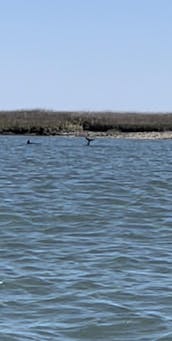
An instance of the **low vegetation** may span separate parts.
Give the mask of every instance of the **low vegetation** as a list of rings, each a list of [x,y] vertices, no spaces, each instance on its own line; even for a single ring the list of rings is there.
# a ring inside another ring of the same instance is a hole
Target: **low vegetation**
[[[87,132],[90,131],[90,132],[112,134],[116,132],[122,133],[135,132],[149,132],[153,131],[157,132],[168,131],[172,131],[172,113],[128,113],[106,112],[66,112],[42,110],[35,110],[5,111],[0,111],[0,134],[22,134],[45,135],[56,135]]]

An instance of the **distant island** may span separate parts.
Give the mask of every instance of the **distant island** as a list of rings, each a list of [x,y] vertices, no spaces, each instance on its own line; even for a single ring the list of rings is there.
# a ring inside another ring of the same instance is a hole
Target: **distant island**
[[[32,110],[0,111],[0,134],[41,135],[39,136],[48,135],[68,135],[83,136],[87,134],[94,136],[109,136],[119,138],[172,138],[172,113],[154,113],[120,112],[103,111],[99,112],[73,111],[56,111],[36,109]]]

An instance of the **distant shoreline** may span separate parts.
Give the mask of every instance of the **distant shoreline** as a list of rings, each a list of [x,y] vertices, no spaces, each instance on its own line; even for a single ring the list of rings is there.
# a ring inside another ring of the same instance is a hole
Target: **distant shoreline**
[[[118,133],[106,133],[100,132],[94,133],[90,131],[89,130],[88,134],[90,137],[99,138],[105,138],[124,139],[130,139],[147,140],[151,140],[168,139],[172,139],[172,131],[157,132],[151,131],[153,132],[144,132]],[[64,136],[81,137],[85,137],[85,133],[76,134],[74,133],[65,133],[65,132],[57,136]]]
[[[168,139],[172,139],[172,131],[157,132],[151,131],[153,132],[143,132],[119,133],[112,135],[101,135],[100,133],[100,136],[98,135],[96,136],[102,137],[104,136],[106,137],[110,137],[118,139],[132,139],[147,140],[151,140]]]
[[[172,131],[161,132],[157,132],[151,131],[153,132],[145,132],[125,133],[121,133],[111,134],[99,132],[95,133],[91,132],[87,132],[88,137],[101,138],[124,139],[143,140],[167,140],[172,139]],[[1,136],[16,136],[35,137],[46,137],[50,136],[61,137],[77,137],[83,138],[87,135],[81,133],[80,134],[73,132],[62,132],[59,134],[54,135],[50,134],[41,135],[37,134],[30,134],[28,133],[24,134],[20,134],[12,132],[13,133],[10,132],[6,133],[0,133]]]
[[[172,139],[172,113],[150,113],[112,112],[108,111],[102,112],[84,112],[54,111],[48,110],[34,109],[32,110],[0,111],[0,134],[4,135],[55,136],[86,136],[88,133],[90,136],[103,137],[137,139]]]

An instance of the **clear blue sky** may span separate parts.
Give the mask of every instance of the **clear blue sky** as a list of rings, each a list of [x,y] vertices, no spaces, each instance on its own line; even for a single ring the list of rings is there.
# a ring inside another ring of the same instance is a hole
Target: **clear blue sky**
[[[160,111],[172,111],[172,0],[0,0],[0,41],[1,45],[0,54],[0,109],[39,108],[59,110],[81,110]]]

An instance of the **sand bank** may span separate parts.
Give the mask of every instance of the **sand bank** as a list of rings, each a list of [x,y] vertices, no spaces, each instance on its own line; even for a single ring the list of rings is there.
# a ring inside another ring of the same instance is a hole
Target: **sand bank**
[[[149,140],[168,139],[172,139],[172,131],[156,132],[152,131],[154,132],[132,132],[128,133],[114,132],[103,132],[97,133],[89,132],[89,136],[98,137],[108,137],[120,139],[132,139]],[[82,136],[82,134],[78,134],[81,136]]]
[[[168,132],[146,132],[124,133],[117,134],[116,138],[121,138],[138,139],[154,139],[152,140],[159,139],[172,139],[172,132],[170,131]]]

